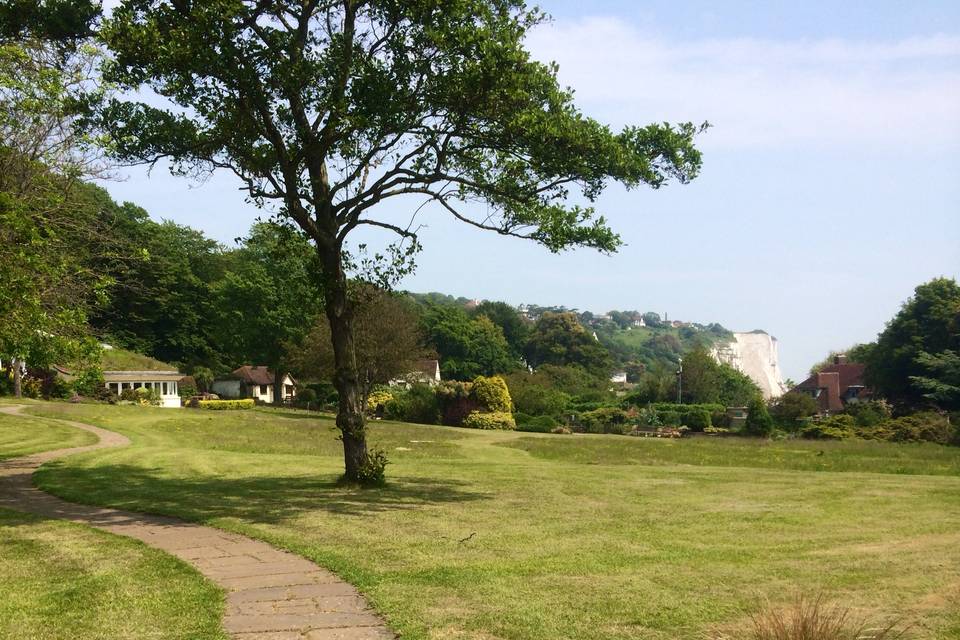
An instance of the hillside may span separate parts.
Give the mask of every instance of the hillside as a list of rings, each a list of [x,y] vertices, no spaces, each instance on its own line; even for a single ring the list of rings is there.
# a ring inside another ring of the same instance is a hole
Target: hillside
[[[177,368],[159,360],[131,351],[104,345],[101,360],[101,368],[106,371],[176,371]]]
[[[575,314],[581,323],[609,352],[616,368],[626,372],[629,381],[636,381],[644,371],[673,372],[683,355],[697,348],[706,348],[717,361],[730,365],[750,377],[767,398],[777,397],[785,391],[779,364],[776,339],[761,330],[750,332],[734,332],[717,323],[704,324],[670,319],[655,312],[641,312],[634,310],[613,310],[600,314],[568,308],[564,306],[544,306],[525,304],[515,308],[518,315],[530,327],[545,313],[571,312]],[[460,307],[475,313],[481,301],[435,293],[409,294],[420,304]]]

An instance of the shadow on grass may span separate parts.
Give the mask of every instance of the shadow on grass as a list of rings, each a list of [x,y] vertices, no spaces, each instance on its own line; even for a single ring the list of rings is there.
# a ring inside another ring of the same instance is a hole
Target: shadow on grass
[[[252,523],[277,524],[309,512],[324,511],[343,516],[362,516],[391,511],[416,509],[424,506],[491,499],[492,494],[471,490],[467,482],[421,477],[392,477],[384,487],[364,489],[340,484],[335,476],[327,475],[314,477],[264,476],[235,478],[207,477],[171,478],[160,470],[127,465],[105,465],[92,469],[72,469],[53,464],[39,470],[33,478],[40,488],[74,502],[102,505],[133,511],[170,515],[195,520],[222,517],[236,518]]]

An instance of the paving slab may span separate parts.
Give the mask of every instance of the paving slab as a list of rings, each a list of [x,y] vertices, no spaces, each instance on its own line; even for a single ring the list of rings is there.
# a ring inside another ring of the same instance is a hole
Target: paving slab
[[[81,422],[57,420],[64,424],[93,433],[100,439],[97,444],[51,451],[0,461],[0,506],[51,518],[64,519],[140,540],[150,546],[174,555],[226,590],[227,605],[223,623],[224,628],[235,640],[396,640],[396,636],[355,588],[327,570],[306,559],[263,542],[213,528],[167,517],[70,503],[33,487],[32,474],[43,463],[74,454],[103,448],[128,446],[131,440],[120,434]],[[18,415],[25,406],[0,407],[2,413]]]

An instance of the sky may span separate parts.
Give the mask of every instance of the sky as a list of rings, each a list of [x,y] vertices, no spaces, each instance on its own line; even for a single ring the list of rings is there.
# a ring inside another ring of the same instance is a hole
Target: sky
[[[704,155],[701,175],[691,184],[627,191],[614,184],[596,203],[626,244],[612,257],[584,249],[555,254],[528,242],[487,234],[451,220],[437,209],[423,212],[418,270],[398,285],[412,291],[438,291],[457,296],[566,307],[601,312],[613,309],[654,311],[679,320],[721,324],[735,331],[765,330],[777,338],[784,375],[799,382],[811,365],[830,351],[873,340],[917,285],[937,276],[960,277],[960,2],[753,2],[544,0],[540,4],[553,18],[530,35],[528,47],[535,58],[558,62],[560,83],[573,89],[581,111],[614,127],[655,122],[709,121],[712,126],[697,142]],[[217,174],[201,184],[170,176],[160,168],[122,170],[121,178],[103,184],[116,199],[134,201],[155,217],[193,226],[225,244],[233,244],[262,212],[246,202],[234,178]]]

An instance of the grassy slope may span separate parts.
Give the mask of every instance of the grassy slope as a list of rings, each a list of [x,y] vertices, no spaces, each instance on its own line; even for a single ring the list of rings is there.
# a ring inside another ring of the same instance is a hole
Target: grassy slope
[[[133,638],[169,639],[180,638],[225,639],[220,627],[223,603],[221,593],[190,568],[167,554],[149,549],[143,544],[86,527],[59,521],[47,520],[0,508],[0,638],[42,640],[79,640]]]
[[[0,509],[0,638],[85,640],[123,638],[225,638],[220,626],[224,600],[221,591],[181,561],[139,543],[87,527]],[[44,419],[0,414],[0,460],[46,450],[93,444],[97,437],[87,432]]]
[[[136,444],[131,448],[76,456],[42,469],[40,485],[74,499],[173,514],[258,536],[311,557],[358,584],[405,638],[530,639],[699,638],[740,628],[759,600],[788,601],[799,591],[824,591],[845,604],[875,614],[902,614],[917,622],[915,638],[960,638],[960,477],[956,477],[960,450],[890,445],[800,443],[770,446],[724,441],[640,441],[609,436],[537,436],[382,423],[371,426],[372,438],[391,454],[390,486],[377,492],[336,486],[341,460],[330,422],[256,412],[206,413],[106,406],[45,405],[43,413],[72,415],[129,434]],[[784,470],[810,468],[809,458],[827,458],[828,468],[877,471],[838,473]]]
[[[101,364],[103,370],[115,371],[119,370],[132,371],[175,371],[176,367],[144,355],[123,349],[115,348],[103,350]]]
[[[95,443],[97,439],[93,434],[55,422],[36,418],[18,417],[0,414],[0,460],[53,449],[88,445]]]

